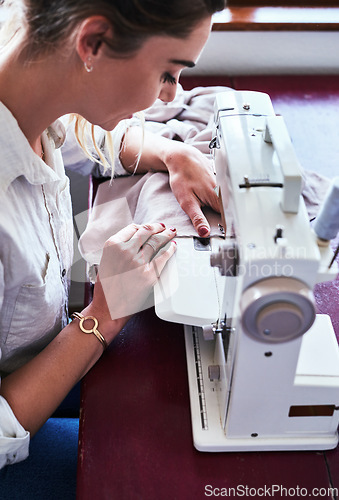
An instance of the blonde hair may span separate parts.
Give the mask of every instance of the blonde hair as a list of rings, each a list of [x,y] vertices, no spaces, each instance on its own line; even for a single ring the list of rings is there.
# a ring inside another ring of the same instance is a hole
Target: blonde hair
[[[95,135],[95,126],[78,114],[70,114],[70,123],[74,121],[74,131],[76,139],[78,143],[88,158],[95,162],[97,162],[103,166],[103,174],[109,171],[112,179],[114,175],[114,164],[116,156],[119,155],[123,147],[123,141],[120,146],[119,150],[115,152],[114,143],[114,130],[105,132],[105,138],[104,142],[108,157],[108,159],[103,152],[102,144],[98,144]],[[144,113],[139,112],[134,115],[137,118],[142,129],[142,139],[141,146],[135,161],[133,173],[136,173],[140,160],[142,152],[144,137]],[[98,159],[93,156],[94,150],[98,154]],[[91,138],[92,145],[88,143],[88,138]],[[128,126],[126,122],[125,133],[128,129]]]
[[[114,173],[114,150],[112,132],[107,131],[105,134],[105,144],[107,148],[108,155],[110,162],[108,162],[106,157],[97,143],[95,136],[95,126],[78,114],[70,114],[70,122],[74,121],[74,129],[76,140],[88,158],[94,161],[98,161],[104,168],[105,173],[111,166],[112,170],[112,178]],[[88,137],[91,137],[92,141],[92,145],[99,158],[99,161],[94,157],[88,142]]]

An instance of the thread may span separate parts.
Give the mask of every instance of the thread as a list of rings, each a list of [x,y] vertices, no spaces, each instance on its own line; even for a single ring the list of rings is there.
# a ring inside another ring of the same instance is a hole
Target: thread
[[[336,237],[339,230],[339,177],[334,178],[330,187],[326,195],[324,203],[321,208],[318,217],[317,217],[313,228],[315,232],[320,239],[328,241]]]

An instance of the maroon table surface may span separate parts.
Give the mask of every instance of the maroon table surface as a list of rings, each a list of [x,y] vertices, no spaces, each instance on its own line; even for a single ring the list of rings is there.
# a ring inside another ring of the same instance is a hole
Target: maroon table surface
[[[301,488],[310,495],[315,488],[324,492],[332,485],[339,488],[338,466],[339,455],[337,450],[325,452],[213,453],[200,453],[193,448],[192,439],[184,341],[182,327],[161,321],[154,314],[152,309],[136,315],[83,381],[79,453],[78,499],[176,499],[205,498],[206,488],[238,488],[240,493],[247,487],[260,492],[260,488],[279,487],[281,492],[274,492],[277,498],[286,496],[285,490]],[[332,498],[329,492],[321,498]]]
[[[327,499],[339,498],[339,449],[324,452],[204,453],[196,451],[193,447],[184,339],[182,326],[161,321],[151,309],[135,315],[84,379],[82,385],[77,490],[77,499],[162,500],[202,499],[211,496],[275,497],[280,498],[303,496]],[[235,87],[270,92],[276,112],[284,115],[300,159],[306,167],[333,176],[338,172],[339,150],[339,78],[306,79],[273,77],[234,78],[231,84]],[[315,293],[319,312],[330,314],[338,339],[339,335],[339,280],[316,286]],[[230,85],[230,81],[221,78],[209,82],[205,80],[202,85]]]

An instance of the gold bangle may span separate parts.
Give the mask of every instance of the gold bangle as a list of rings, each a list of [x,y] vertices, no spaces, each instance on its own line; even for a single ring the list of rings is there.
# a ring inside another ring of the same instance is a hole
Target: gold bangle
[[[79,313],[76,312],[71,315],[72,319],[79,319],[79,326],[82,332],[86,334],[90,334],[93,333],[103,346],[104,350],[108,347],[108,345],[103,335],[99,332],[97,328],[98,326],[98,321],[95,317],[91,316],[86,316],[86,317]],[[92,328],[87,330],[84,326],[84,322],[88,320],[92,320],[94,324]]]

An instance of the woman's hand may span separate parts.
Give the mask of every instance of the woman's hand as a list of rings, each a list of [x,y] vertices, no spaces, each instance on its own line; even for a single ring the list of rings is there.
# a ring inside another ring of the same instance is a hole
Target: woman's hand
[[[220,212],[218,196],[214,190],[216,184],[215,175],[213,174],[209,160],[197,149],[191,146],[176,141],[172,141],[171,145],[164,154],[164,162],[169,173],[169,180],[172,191],[176,197],[181,207],[191,219],[192,223],[200,237],[207,237],[210,232],[210,227],[208,222],[201,209],[204,206],[209,206],[216,211]]]
[[[90,308],[101,309],[98,315],[102,318],[103,314],[111,320],[123,318],[123,324],[133,314],[142,310],[167,261],[173,254],[176,248],[176,243],[170,241],[176,234],[176,229],[166,229],[164,225],[159,223],[140,225],[132,224],[123,229],[109,239],[104,246],[103,253],[98,272],[98,280],[95,286],[93,301]]]
[[[210,232],[210,227],[202,211],[202,206],[209,206],[216,211],[220,212],[218,197],[214,189],[216,185],[215,175],[212,171],[210,161],[197,148],[181,142],[152,134],[145,129],[144,133],[139,127],[131,127],[126,133],[124,140],[124,145],[121,151],[120,156],[122,163],[127,170],[133,172],[136,165],[136,159],[140,151],[142,152],[136,173],[144,173],[150,170],[157,171],[168,171],[169,175],[170,186],[180,205],[190,218],[195,229],[201,237],[207,237]]]

